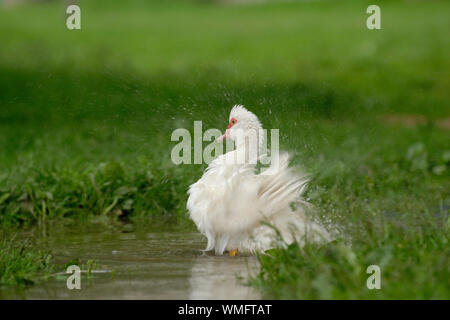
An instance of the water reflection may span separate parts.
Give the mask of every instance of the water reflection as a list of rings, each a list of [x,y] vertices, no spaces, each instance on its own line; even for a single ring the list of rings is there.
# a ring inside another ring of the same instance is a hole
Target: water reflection
[[[99,228],[85,228],[78,230],[71,229],[52,232],[47,237],[37,237],[32,232],[19,235],[23,239],[34,239],[36,247],[53,252],[55,262],[61,265],[76,258],[83,262],[95,258],[102,273],[96,273],[89,277],[82,273],[81,290],[68,290],[66,286],[67,275],[63,274],[53,277],[48,281],[24,289],[18,288],[8,288],[0,290],[0,298],[53,299],[259,299],[257,291],[243,284],[250,273],[254,273],[258,264],[254,257],[236,257],[205,255],[200,251],[205,245],[204,237],[196,233],[168,232],[140,232],[117,230],[99,230]],[[237,276],[245,278],[240,281]]]
[[[191,269],[191,273],[189,279],[190,286],[189,295],[189,299],[258,299],[259,295],[253,288],[245,285],[246,280],[249,274],[254,274],[257,267],[257,260],[253,257],[234,257],[224,256],[220,257],[214,256],[204,255],[195,259]]]

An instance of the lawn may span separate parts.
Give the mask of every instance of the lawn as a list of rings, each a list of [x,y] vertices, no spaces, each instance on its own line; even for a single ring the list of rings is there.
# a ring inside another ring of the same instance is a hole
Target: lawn
[[[265,128],[280,128],[280,147],[295,153],[294,163],[312,176],[306,196],[328,228],[340,231],[336,241],[324,247],[308,245],[302,250],[295,246],[260,257],[262,270],[251,282],[271,298],[441,298],[450,299],[449,273],[450,142],[450,42],[448,38],[450,4],[444,1],[378,1],[382,11],[382,29],[376,31],[365,28],[367,1],[299,1],[236,5],[189,1],[126,1],[80,1],[83,29],[70,31],[65,28],[64,7],[58,2],[0,8],[0,225],[5,237],[24,227],[83,221],[154,223],[176,224],[193,230],[194,226],[188,219],[185,205],[187,187],[200,177],[206,165],[174,165],[170,159],[172,131],[178,128],[193,130],[194,120],[203,120],[203,128],[225,129],[230,108],[235,104],[244,104],[259,117]],[[382,273],[382,290],[368,290],[366,267],[372,264],[380,265]],[[1,256],[0,265],[16,259],[9,246]],[[0,284],[8,284],[4,275],[0,274]],[[44,259],[41,252],[28,257]]]

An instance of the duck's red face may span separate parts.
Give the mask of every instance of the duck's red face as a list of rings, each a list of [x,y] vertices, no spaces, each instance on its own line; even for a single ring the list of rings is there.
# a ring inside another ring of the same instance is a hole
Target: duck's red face
[[[231,118],[231,119],[227,127],[227,129],[229,129],[238,122],[237,121],[235,118]]]
[[[237,123],[237,119],[233,118],[231,118],[224,135],[221,136],[216,140],[219,141],[219,142],[228,138],[229,136],[229,132],[232,127]]]

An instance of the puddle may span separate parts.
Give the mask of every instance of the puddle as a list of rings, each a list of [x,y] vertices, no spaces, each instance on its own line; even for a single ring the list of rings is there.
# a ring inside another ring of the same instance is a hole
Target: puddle
[[[104,230],[93,227],[76,230],[67,228],[53,232],[46,236],[37,236],[32,232],[20,234],[16,239],[34,241],[36,247],[51,252],[55,263],[62,265],[69,261],[77,258],[83,263],[94,258],[97,264],[96,272],[89,276],[85,273],[81,273],[81,290],[67,290],[66,280],[69,275],[54,276],[47,281],[25,288],[5,288],[0,290],[0,298],[7,299],[173,299],[259,299],[260,295],[252,288],[245,285],[238,277],[248,278],[249,273],[254,274],[258,265],[255,257],[238,257],[206,255],[200,251],[207,245],[204,237],[197,233],[166,231],[144,231]]]

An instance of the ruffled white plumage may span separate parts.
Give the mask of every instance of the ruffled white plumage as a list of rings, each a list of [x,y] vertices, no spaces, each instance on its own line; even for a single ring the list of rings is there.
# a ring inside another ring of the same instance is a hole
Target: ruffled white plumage
[[[329,239],[328,233],[321,225],[308,219],[303,209],[308,205],[302,200],[302,194],[305,188],[307,180],[289,167],[289,154],[283,153],[272,162],[271,166],[263,173],[255,174],[255,164],[232,161],[242,149],[237,149],[220,156],[212,162],[199,180],[190,186],[187,206],[190,216],[197,226],[200,232],[208,238],[207,251],[214,249],[216,254],[221,254],[225,251],[236,250],[252,253],[265,251],[281,243],[276,243],[277,233],[283,241],[281,244],[288,244],[297,241],[301,246],[306,241],[321,241]],[[250,112],[240,106],[239,113]],[[236,114],[236,106],[232,111],[231,115]]]

